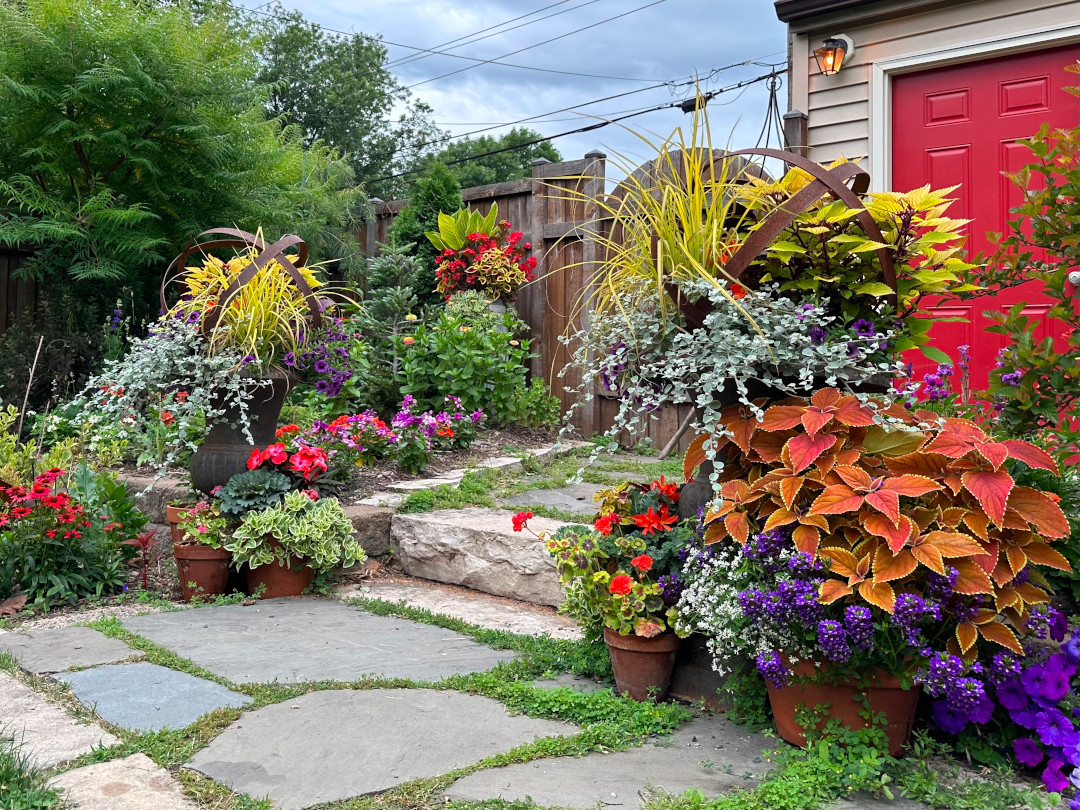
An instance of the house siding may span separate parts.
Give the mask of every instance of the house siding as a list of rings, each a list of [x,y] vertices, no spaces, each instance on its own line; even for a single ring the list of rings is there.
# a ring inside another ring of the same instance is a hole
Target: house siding
[[[890,4],[873,4],[851,12],[834,14],[794,24],[789,29],[791,64],[789,99],[791,108],[807,112],[809,157],[824,164],[840,157],[867,160],[875,147],[870,121],[873,64],[926,53],[928,64],[938,61],[951,49],[1012,36],[1054,30],[1080,25],[1080,3],[1075,0],[974,0],[967,2],[926,3],[912,0]],[[822,76],[812,53],[823,38],[844,33],[855,42],[855,53],[836,76]]]

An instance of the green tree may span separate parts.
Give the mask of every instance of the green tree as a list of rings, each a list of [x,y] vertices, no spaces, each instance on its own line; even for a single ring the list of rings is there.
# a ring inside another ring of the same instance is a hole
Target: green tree
[[[476,138],[465,138],[450,144],[433,156],[432,160],[449,164],[453,161],[502,149],[510,150],[448,166],[463,188],[467,188],[523,178],[531,176],[532,162],[543,157],[553,162],[560,162],[562,157],[559,151],[548,141],[527,146],[519,146],[542,137],[540,133],[528,128],[515,128],[501,136],[483,136]]]
[[[406,205],[393,221],[389,234],[389,243],[396,248],[411,245],[411,252],[417,259],[418,267],[411,285],[421,305],[430,306],[440,303],[440,297],[435,291],[435,259],[437,252],[424,233],[437,230],[439,212],[450,214],[462,208],[461,186],[448,168],[440,163],[432,163],[413,185]]]
[[[258,79],[272,87],[268,108],[271,113],[299,126],[309,143],[320,139],[347,157],[358,180],[371,195],[393,200],[405,188],[402,180],[378,181],[382,177],[405,170],[415,164],[422,143],[437,139],[441,133],[430,120],[430,107],[412,98],[385,66],[387,49],[375,38],[359,33],[349,36],[336,35],[304,19],[300,12],[275,5],[267,18],[260,24],[265,39],[259,51],[260,65]],[[395,109],[401,110],[396,119],[391,117]]]

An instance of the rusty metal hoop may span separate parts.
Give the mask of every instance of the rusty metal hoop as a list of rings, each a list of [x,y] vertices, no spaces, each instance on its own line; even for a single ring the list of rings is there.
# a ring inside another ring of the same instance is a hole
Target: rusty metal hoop
[[[724,269],[727,275],[736,280],[784,229],[825,195],[830,195],[858,211],[856,218],[869,239],[884,243],[883,233],[858,197],[868,191],[870,179],[869,173],[854,163],[844,163],[829,169],[793,152],[768,148],[753,148],[728,153],[732,155],[754,155],[777,158],[810,174],[814,180],[769,214],[762,223],[725,262]],[[664,287],[683,312],[690,329],[701,328],[713,307],[709,301],[692,303],[685,298],[676,284],[668,281]],[[883,281],[894,291],[888,301],[896,307],[896,276],[893,258],[886,247],[876,249],[881,266]],[[852,186],[848,188],[847,181],[852,181]]]
[[[226,288],[219,298],[217,305],[200,322],[200,330],[205,337],[215,328],[229,303],[262,269],[275,259],[284,268],[304,298],[310,312],[313,326],[317,328],[323,323],[321,309],[312,289],[294,263],[285,256],[285,250],[296,247],[299,266],[304,266],[308,257],[308,249],[305,241],[297,235],[286,235],[268,246],[260,236],[239,229],[222,227],[209,229],[197,235],[168,266],[160,290],[161,310],[167,311],[165,290],[175,268],[184,268],[188,259],[197,252],[205,253],[210,250],[221,248],[245,249],[258,251],[255,260],[245,268]],[[206,241],[200,241],[209,235],[219,237]]]

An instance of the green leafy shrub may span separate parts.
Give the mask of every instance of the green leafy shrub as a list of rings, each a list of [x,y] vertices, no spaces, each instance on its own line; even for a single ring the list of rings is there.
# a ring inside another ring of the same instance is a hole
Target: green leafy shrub
[[[13,405],[9,405],[5,408],[0,408],[0,482],[13,485],[28,485],[39,471],[52,468],[69,468],[74,458],[78,442],[69,438],[56,442],[49,450],[42,452],[42,448],[35,440],[21,441],[16,433],[19,417],[19,410]]]
[[[444,312],[434,324],[418,326],[402,362],[402,393],[412,395],[421,407],[439,409],[446,395],[458,396],[465,411],[483,409],[493,424],[505,425],[513,422],[521,394],[526,388],[526,361],[529,357],[529,340],[514,338],[520,321],[507,313],[501,320],[502,330],[472,324]]]
[[[542,379],[534,377],[526,388],[519,389],[513,410],[512,422],[516,425],[532,428],[547,428],[556,426],[560,422],[562,414],[562,404],[558,397],[551,395],[549,387]]]
[[[233,554],[234,567],[246,564],[253,568],[270,564],[287,565],[290,556],[298,556],[319,573],[340,566],[347,567],[366,559],[366,554],[353,537],[353,525],[335,498],[313,500],[301,492],[295,491],[287,494],[281,503],[268,509],[248,513],[224,547]]]
[[[238,519],[250,512],[266,510],[280,504],[286,494],[292,490],[293,486],[287,477],[280,472],[263,468],[257,468],[233,475],[228,481],[216,494],[222,514]]]

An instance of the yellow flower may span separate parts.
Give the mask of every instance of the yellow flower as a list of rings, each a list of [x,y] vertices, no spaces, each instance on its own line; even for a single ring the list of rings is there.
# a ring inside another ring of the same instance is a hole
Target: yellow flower
[[[418,317],[414,314],[409,314],[405,316],[405,321],[416,321]]]

